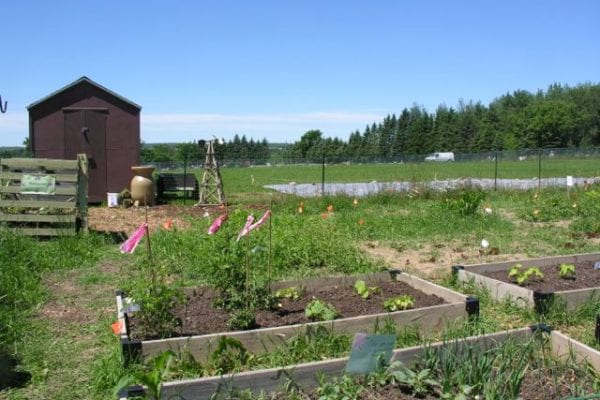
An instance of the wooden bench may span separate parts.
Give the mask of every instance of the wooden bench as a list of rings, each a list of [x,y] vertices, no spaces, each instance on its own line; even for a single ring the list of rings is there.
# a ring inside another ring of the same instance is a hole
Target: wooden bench
[[[199,191],[199,184],[194,173],[192,172],[185,174],[182,173],[166,173],[158,174],[156,183],[157,187],[157,197],[159,200],[164,199],[167,197],[166,193],[172,193],[183,192],[185,198],[187,197],[187,193],[191,192],[191,198],[197,198]]]

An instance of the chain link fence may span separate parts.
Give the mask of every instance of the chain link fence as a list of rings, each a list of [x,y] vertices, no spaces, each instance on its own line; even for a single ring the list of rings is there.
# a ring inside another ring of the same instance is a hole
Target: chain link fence
[[[366,157],[321,157],[319,161],[286,157],[284,152],[265,159],[219,160],[226,192],[253,192],[267,189],[304,196],[344,194],[352,196],[362,196],[383,191],[409,191],[416,186],[439,190],[449,189],[468,185],[491,190],[510,189],[532,189],[555,186],[582,186],[600,182],[600,148],[532,149],[470,153],[453,153],[454,161],[425,162],[426,155],[397,156],[390,158]],[[184,163],[150,163],[160,172],[184,172]],[[203,167],[201,163],[187,163],[186,170],[197,175],[201,180]]]

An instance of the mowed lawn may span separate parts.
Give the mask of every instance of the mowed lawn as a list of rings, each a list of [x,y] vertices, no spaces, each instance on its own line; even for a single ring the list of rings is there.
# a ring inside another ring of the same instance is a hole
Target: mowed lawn
[[[369,182],[408,181],[415,182],[435,180],[454,179],[463,177],[478,178],[494,178],[496,174],[496,163],[491,161],[434,163],[358,164],[326,164],[324,170],[325,183],[342,182]],[[292,182],[321,184],[323,176],[323,168],[321,164],[297,164],[289,165],[243,167],[226,167],[221,169],[225,192],[265,192],[264,185],[273,184],[283,184]],[[541,165],[541,178],[573,176],[583,178],[600,176],[600,160],[594,158],[584,159],[575,159],[543,158]],[[534,158],[523,161],[498,161],[497,178],[533,179],[540,175],[540,161]],[[202,176],[202,171],[197,171],[200,180]]]

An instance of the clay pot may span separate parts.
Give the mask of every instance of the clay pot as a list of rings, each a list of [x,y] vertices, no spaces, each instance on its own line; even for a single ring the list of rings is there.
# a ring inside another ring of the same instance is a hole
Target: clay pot
[[[152,180],[152,173],[155,168],[148,166],[134,166],[130,168],[136,174],[131,181],[131,188],[130,192],[132,201],[137,201],[140,206],[150,205],[148,206],[155,205],[155,197],[154,184]]]

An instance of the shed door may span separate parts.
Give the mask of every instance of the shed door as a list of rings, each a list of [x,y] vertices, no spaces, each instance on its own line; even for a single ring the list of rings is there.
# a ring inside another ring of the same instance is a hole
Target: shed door
[[[65,135],[65,159],[75,159],[78,153],[84,153],[88,156],[89,170],[88,197],[88,202],[100,202],[106,199],[107,185],[106,142],[106,124],[107,110],[97,109],[70,109],[64,110],[65,125],[64,123]]]

